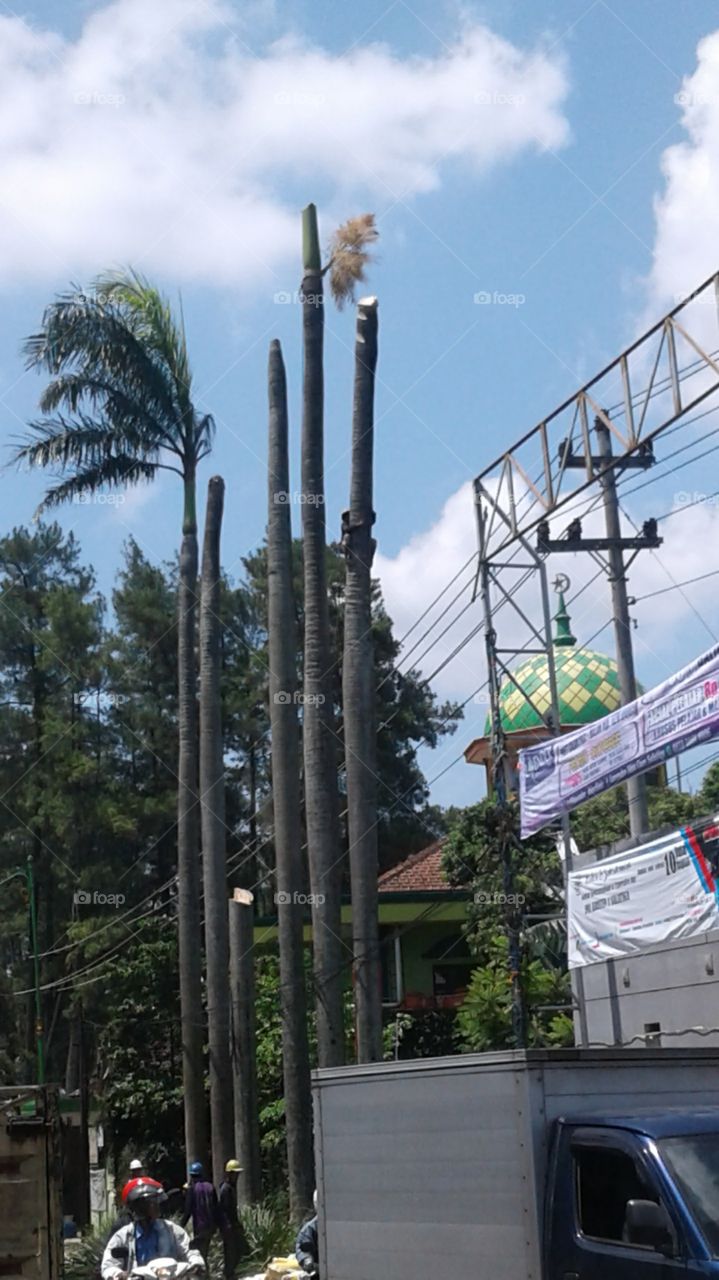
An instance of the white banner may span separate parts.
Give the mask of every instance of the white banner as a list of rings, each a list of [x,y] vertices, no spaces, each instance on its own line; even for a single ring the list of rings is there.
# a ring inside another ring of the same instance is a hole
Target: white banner
[[[596,722],[519,752],[521,836],[528,836],[591,797],[690,748],[714,738],[719,732],[719,645],[715,646],[689,665],[635,701]]]
[[[639,848],[598,862],[570,873],[568,895],[568,955],[570,968],[630,955],[661,942],[695,937],[719,926],[719,910],[716,885],[708,853],[719,839],[719,829],[713,822],[702,829],[688,826]]]

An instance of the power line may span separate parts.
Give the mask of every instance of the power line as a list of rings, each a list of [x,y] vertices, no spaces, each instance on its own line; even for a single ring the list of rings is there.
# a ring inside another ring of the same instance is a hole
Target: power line
[[[672,585],[646,593],[640,596],[634,597],[636,603],[662,595],[670,591],[682,588],[710,578],[719,574],[719,569],[691,578],[678,583],[674,582]],[[717,638],[712,632],[714,640]]]

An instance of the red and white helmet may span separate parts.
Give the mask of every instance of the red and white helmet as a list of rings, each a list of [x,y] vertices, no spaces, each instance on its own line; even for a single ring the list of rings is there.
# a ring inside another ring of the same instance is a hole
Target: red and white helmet
[[[122,1201],[130,1208],[139,1201],[143,1199],[154,1198],[161,1200],[166,1199],[166,1194],[161,1183],[151,1178],[144,1176],[129,1180],[123,1189],[121,1195]]]

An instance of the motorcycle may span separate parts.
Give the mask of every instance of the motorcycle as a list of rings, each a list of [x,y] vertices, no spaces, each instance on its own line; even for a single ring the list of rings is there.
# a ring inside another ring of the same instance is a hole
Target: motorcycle
[[[167,1257],[168,1258],[158,1258],[144,1265],[135,1264],[127,1280],[186,1280],[190,1277],[205,1275],[205,1269],[200,1267],[196,1264]],[[111,1256],[118,1261],[118,1269],[126,1271],[128,1260],[128,1251],[123,1248],[114,1248]]]

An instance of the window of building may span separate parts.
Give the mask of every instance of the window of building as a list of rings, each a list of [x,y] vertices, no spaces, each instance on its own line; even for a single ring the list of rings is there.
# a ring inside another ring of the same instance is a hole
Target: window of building
[[[433,990],[435,995],[455,995],[465,992],[468,986],[472,971],[472,965],[454,964],[433,965]]]

